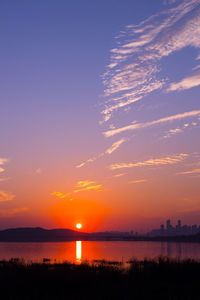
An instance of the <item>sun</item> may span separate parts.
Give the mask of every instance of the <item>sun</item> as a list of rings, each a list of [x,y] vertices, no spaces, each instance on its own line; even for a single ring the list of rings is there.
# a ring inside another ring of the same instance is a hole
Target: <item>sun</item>
[[[77,229],[81,229],[82,228],[82,224],[81,223],[77,223],[76,226]]]

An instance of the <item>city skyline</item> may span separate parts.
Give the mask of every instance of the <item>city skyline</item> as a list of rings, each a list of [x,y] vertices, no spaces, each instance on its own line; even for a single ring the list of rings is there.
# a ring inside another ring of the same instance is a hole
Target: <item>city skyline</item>
[[[186,224],[182,224],[182,221],[179,219],[175,225],[173,226],[170,219],[167,219],[165,224],[161,224],[159,229],[153,229],[147,234],[150,236],[175,236],[173,237],[182,236],[189,236],[198,234],[200,231],[200,225],[196,224],[189,224],[191,225]]]
[[[49,228],[73,228],[80,223],[86,232],[112,230],[126,231],[132,228],[137,231],[146,232],[170,216],[172,220],[179,219],[188,224],[198,223],[200,216],[200,104],[199,100],[200,84],[200,0],[151,1],[143,0],[138,2],[129,0],[109,1],[60,1],[5,2],[0,4],[0,15],[2,47],[0,54],[1,73],[0,112],[0,133],[1,137],[0,158],[0,229],[11,227],[38,226]]]

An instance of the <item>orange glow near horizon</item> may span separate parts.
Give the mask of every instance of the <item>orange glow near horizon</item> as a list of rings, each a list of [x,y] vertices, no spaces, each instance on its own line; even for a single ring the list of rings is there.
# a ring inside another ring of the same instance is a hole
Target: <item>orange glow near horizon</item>
[[[51,207],[50,216],[54,221],[56,227],[73,228],[80,230],[84,227],[84,231],[88,232],[93,231],[99,230],[104,222],[105,218],[107,218],[109,210],[102,202],[95,200],[78,199],[74,201],[70,201],[62,200],[56,203]]]

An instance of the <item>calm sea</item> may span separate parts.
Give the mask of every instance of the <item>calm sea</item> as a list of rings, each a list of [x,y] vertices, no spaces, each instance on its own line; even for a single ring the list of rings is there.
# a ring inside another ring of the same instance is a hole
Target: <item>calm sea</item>
[[[80,262],[86,260],[92,261],[93,260],[101,260],[103,259],[108,260],[121,261],[125,262],[133,258],[141,259],[146,258],[155,258],[159,256],[166,256],[170,258],[178,258],[183,259],[187,258],[200,259],[200,244],[196,243],[179,243],[157,242],[147,242],[105,241],[107,242],[99,241],[74,241],[72,242],[63,242],[41,243],[0,243],[0,259],[21,258],[25,259],[27,261],[41,261],[45,258],[49,258],[53,261],[61,262],[65,261],[76,262]]]

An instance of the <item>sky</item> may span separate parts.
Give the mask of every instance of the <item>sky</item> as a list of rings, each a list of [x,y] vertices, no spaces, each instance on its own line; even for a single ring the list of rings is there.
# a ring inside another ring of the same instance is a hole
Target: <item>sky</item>
[[[146,231],[170,218],[175,222],[178,218],[189,224],[198,223],[200,215],[200,79],[200,0],[96,0],[49,0],[11,1],[0,2],[0,35],[1,39],[0,62],[0,228],[32,226],[74,228],[77,222],[83,223],[83,231],[126,230]]]

